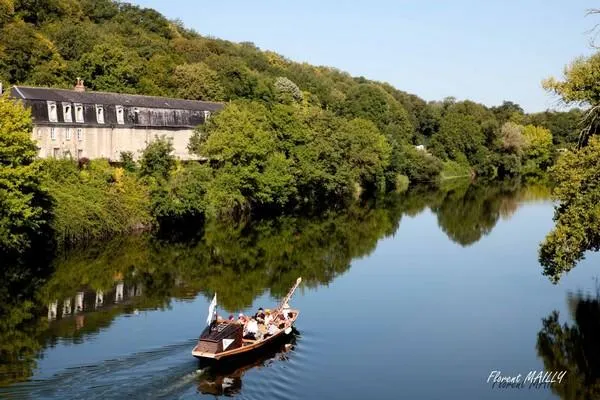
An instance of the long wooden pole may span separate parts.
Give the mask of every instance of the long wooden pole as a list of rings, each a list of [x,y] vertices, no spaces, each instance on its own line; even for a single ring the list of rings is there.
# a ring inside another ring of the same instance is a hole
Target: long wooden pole
[[[299,277],[288,293],[282,300],[275,311],[274,315],[274,319],[279,315],[282,309],[289,301],[302,280],[302,279],[303,278]]]

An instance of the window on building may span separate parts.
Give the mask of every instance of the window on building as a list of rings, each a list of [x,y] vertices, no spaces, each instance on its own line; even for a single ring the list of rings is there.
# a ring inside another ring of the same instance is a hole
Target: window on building
[[[84,158],[83,157],[83,151],[82,149],[78,149],[77,151],[77,155],[78,159]]]
[[[53,157],[55,158],[59,158],[60,156],[60,148],[53,148]]]
[[[78,141],[82,141],[83,139],[83,129],[81,128],[77,128],[77,139]]]
[[[72,122],[72,113],[71,104],[69,103],[62,103],[63,109],[63,114],[64,122]]]
[[[58,122],[57,113],[56,103],[51,101],[48,101],[47,103],[48,109],[48,113],[49,121],[52,122]]]
[[[50,129],[50,136],[51,140],[56,140],[56,128],[52,127]]]
[[[37,139],[42,139],[42,129],[39,128],[36,130],[37,134]]]
[[[76,104],[74,105],[75,109],[75,114],[76,122],[81,123],[85,122],[84,121],[84,112],[83,105],[81,104]]]
[[[97,123],[102,124],[104,124],[104,110],[102,105],[96,105],[96,111]]]
[[[70,128],[66,128],[65,133],[65,140],[71,140],[71,130]]]
[[[120,124],[124,124],[124,113],[123,106],[119,105],[114,106],[116,107],[117,123]]]

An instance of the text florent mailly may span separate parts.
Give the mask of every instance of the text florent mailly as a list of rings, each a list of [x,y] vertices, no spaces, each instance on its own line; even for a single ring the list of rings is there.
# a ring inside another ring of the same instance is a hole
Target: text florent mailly
[[[568,371],[538,371],[534,370],[530,371],[525,375],[521,374],[515,375],[502,375],[501,371],[493,370],[489,375],[487,381],[488,383],[492,383],[492,387],[497,388],[540,388],[547,387],[553,384],[561,384],[567,372]]]

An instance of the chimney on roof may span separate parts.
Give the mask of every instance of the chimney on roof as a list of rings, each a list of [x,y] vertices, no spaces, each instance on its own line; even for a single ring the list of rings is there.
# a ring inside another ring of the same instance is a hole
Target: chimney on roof
[[[75,91],[80,92],[84,92],[85,90],[84,82],[82,79],[78,77],[77,80],[76,86],[74,88]]]

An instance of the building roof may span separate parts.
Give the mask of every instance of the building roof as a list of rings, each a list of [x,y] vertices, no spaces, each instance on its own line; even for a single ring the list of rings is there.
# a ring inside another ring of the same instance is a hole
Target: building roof
[[[19,86],[13,86],[11,93],[13,97],[25,100],[37,100],[89,104],[118,105],[126,106],[150,108],[173,109],[204,111],[217,111],[223,108],[222,103],[180,99],[152,96],[125,94],[105,92],[81,91],[61,89]]]

